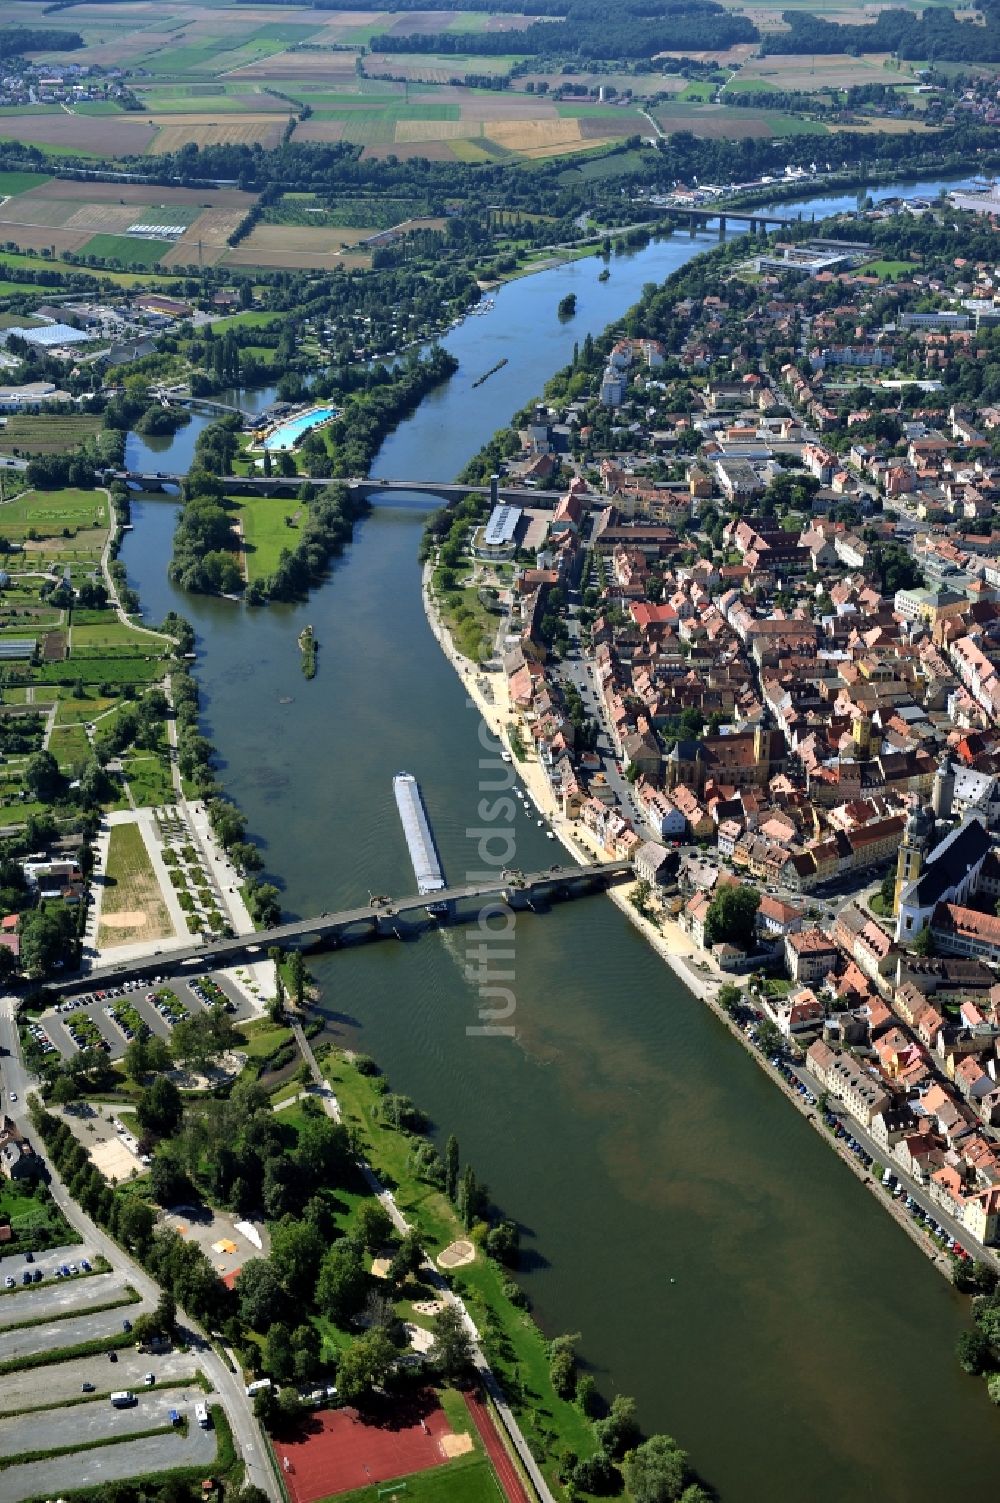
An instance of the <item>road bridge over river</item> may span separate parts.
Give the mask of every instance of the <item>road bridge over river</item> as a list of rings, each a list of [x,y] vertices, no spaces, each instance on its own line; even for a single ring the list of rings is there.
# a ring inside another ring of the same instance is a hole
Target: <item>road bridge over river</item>
[[[750,234],[767,233],[770,229],[786,228],[801,222],[802,215],[784,215],[753,208],[741,209],[720,205],[716,207],[697,207],[676,206],[668,209],[667,214],[672,219],[679,218],[688,222],[693,233],[710,222],[719,221],[719,239],[725,238],[728,225],[734,223],[745,224]]]
[[[270,948],[313,950],[339,946],[347,940],[402,938],[434,923],[426,914],[429,902],[448,905],[455,923],[479,916],[480,906],[464,911],[457,905],[499,901],[514,909],[535,909],[537,905],[566,900],[602,890],[633,873],[628,860],[568,866],[554,865],[547,871],[524,874],[510,870],[498,872],[496,880],[446,888],[434,893],[397,898],[373,896],[365,906],[315,916],[244,934],[161,951],[142,958],[99,966],[72,978],[64,978],[43,988],[52,995],[67,995],[96,988],[103,983],[119,984],[126,979],[141,978],[168,971],[182,974],[186,966],[204,970],[250,953],[266,954]]]
[[[266,477],[229,476],[220,477],[220,483],[228,494],[294,495],[304,482],[316,487],[344,484],[353,496],[366,499],[375,494],[386,491],[432,494],[444,501],[461,500],[471,495],[489,494],[494,501],[508,502],[522,506],[556,505],[559,493],[514,486],[494,486],[489,482],[471,485],[429,480],[353,477],[344,479],[320,478],[296,474],[290,477],[274,476]],[[162,491],[172,486],[179,487],[185,478],[183,474],[168,472],[147,472],[116,470],[104,474],[107,481],[123,481],[146,493]]]

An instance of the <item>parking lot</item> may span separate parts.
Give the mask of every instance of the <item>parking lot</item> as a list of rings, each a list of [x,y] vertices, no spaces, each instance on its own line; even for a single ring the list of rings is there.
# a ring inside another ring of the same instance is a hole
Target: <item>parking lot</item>
[[[81,1243],[63,1245],[33,1255],[33,1260],[29,1263],[24,1254],[19,1252],[9,1253],[0,1260],[0,1277],[11,1275],[15,1277],[20,1287],[22,1273],[27,1269],[41,1272],[43,1279],[55,1278],[56,1271],[61,1265],[76,1262],[79,1266],[82,1258],[93,1261],[93,1250]]]
[[[48,1450],[77,1445],[86,1446],[108,1438],[129,1437],[141,1432],[171,1425],[170,1410],[185,1415],[192,1426],[196,1425],[193,1406],[205,1398],[198,1385],[159,1393],[153,1388],[146,1388],[140,1375],[139,1386],[128,1390],[134,1392],[137,1403],[127,1408],[115,1408],[107,1397],[46,1413],[43,1432],[37,1415],[12,1416],[0,1420],[0,1455],[15,1455],[42,1449]]]
[[[65,1278],[30,1288],[23,1288],[19,1280],[16,1292],[5,1292],[6,1297],[0,1297],[0,1330],[28,1320],[58,1319],[77,1310],[82,1313],[92,1306],[109,1303],[123,1294],[125,1279],[121,1273],[111,1272]],[[66,1266],[79,1268],[79,1264],[74,1263]]]
[[[222,1000],[235,1023],[255,1017],[257,1012],[231,977],[218,971],[202,976],[189,976],[182,979],[162,975],[149,982],[134,981],[68,999],[43,1013],[29,1028],[38,1043],[44,1034],[52,1047],[67,1060],[90,1041],[114,1058],[119,1058],[136,1032],[136,1023],[167,1041],[177,1020],[203,1012]]]
[[[61,1493],[177,1467],[196,1467],[208,1474],[215,1463],[217,1439],[214,1429],[204,1430],[192,1422],[186,1437],[177,1431],[53,1459],[12,1466],[0,1471],[0,1503],[17,1503],[21,1499],[38,1495],[55,1497]]]
[[[116,1363],[112,1364],[105,1353],[11,1374],[0,1377],[0,1414],[9,1414],[81,1397],[84,1383],[93,1384],[96,1395],[101,1396],[123,1389],[139,1390],[146,1372],[154,1371],[158,1384],[190,1381],[195,1370],[195,1358],[181,1351],[159,1355],[142,1354],[135,1347],[119,1349]]]
[[[2,1360],[8,1361],[40,1352],[69,1348],[97,1340],[104,1340],[122,1333],[124,1320],[133,1321],[144,1308],[142,1302],[121,1305],[117,1308],[97,1313],[76,1313],[24,1329],[8,1330],[4,1333],[2,1347]]]
[[[240,1228],[240,1218],[223,1211],[214,1211],[206,1206],[179,1206],[163,1212],[161,1222],[177,1231],[187,1241],[197,1243],[220,1276],[231,1274],[247,1260],[268,1254],[270,1246],[267,1230],[260,1222],[253,1225],[262,1245],[258,1246]]]

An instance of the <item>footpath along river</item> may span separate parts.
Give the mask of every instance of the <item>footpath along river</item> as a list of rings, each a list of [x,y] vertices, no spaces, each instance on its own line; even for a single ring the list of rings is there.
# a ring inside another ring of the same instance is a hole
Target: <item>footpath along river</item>
[[[526,1285],[545,1332],[581,1331],[580,1349],[604,1391],[634,1393],[646,1428],[673,1432],[726,1502],[925,1503],[956,1493],[991,1495],[1000,1465],[1000,1417],[952,1357],[966,1305],[608,900],[592,898],[539,917],[519,914],[512,942],[517,1038],[470,1036],[479,1018],[473,930],[443,931],[407,945],[379,944],[315,962],[331,1024],[345,1041],[377,1057],[395,1087],[419,1101],[525,1229]],[[413,880],[391,790],[391,775],[405,768],[420,779],[449,880],[480,870],[478,804],[498,778],[494,764],[481,770],[477,719],[423,619],[416,552],[428,504],[382,494],[328,581],[305,605],[253,611],[177,591],[165,579],[176,505],[162,499],[136,501],[123,556],[150,621],[176,606],[196,625],[206,731],[220,751],[222,781],[244,809],[292,915],[349,905],[371,891],[408,892]],[[576,263],[506,286],[489,316],[472,318],[446,338],[462,369],[385,443],[372,474],[450,479],[499,424],[540,389],[589,330],[595,334],[636,300],[644,282],[662,279],[715,240],[683,234],[611,263],[611,281],[598,284],[599,261]],[[513,832],[517,865],[529,870],[556,860],[559,850],[521,809],[488,827]],[[187,464],[200,422],[152,446],[130,437],[131,466],[177,470]],[[320,645],[318,678],[303,680],[295,635],[311,621]],[[578,294],[578,317],[561,325],[555,305],[570,290]],[[844,197],[801,205],[805,214],[854,205]],[[476,391],[471,383],[505,354],[510,363]]]

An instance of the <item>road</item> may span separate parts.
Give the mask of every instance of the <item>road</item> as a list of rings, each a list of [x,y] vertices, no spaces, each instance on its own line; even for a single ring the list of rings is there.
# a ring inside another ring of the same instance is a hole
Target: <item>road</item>
[[[8,996],[0,999],[0,1046],[8,1052],[2,1063],[5,1090],[15,1089],[19,1100],[6,1108],[28,1134],[48,1164],[53,1200],[90,1249],[104,1256],[112,1266],[123,1270],[128,1281],[150,1306],[158,1301],[160,1289],[143,1268],[88,1216],[66,1191],[41,1143],[31,1131],[26,1102],[28,1078],[23,1062],[15,1021],[16,998]],[[263,1490],[274,1503],[284,1503],[280,1488],[267,1457],[263,1436],[249,1406],[240,1374],[234,1374],[212,1347],[195,1322],[179,1308],[178,1321],[193,1333],[191,1344],[199,1367],[205,1372],[228,1415],[237,1447],[246,1465],[247,1480]],[[135,1449],[155,1446],[155,1442],[136,1442],[129,1450],[135,1453],[130,1469],[116,1473],[99,1473],[104,1477],[137,1475],[157,1464],[148,1462],[148,1451]],[[96,1478],[70,1473],[63,1479],[49,1478],[46,1485],[51,1492],[85,1485]],[[0,1474],[2,1482],[10,1480],[11,1470]],[[211,1436],[211,1460],[215,1454],[215,1439]],[[109,1456],[110,1447],[94,1455]],[[0,1503],[9,1495],[0,1492]],[[37,1484],[26,1491],[38,1492]]]

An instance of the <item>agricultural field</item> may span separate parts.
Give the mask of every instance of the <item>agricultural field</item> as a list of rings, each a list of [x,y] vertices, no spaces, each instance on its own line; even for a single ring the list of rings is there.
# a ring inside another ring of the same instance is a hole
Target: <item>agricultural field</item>
[[[511,157],[529,160],[602,146],[650,127],[632,106],[556,103],[542,96],[471,90],[451,85],[411,92],[410,97],[340,99],[326,94],[322,106],[315,102],[310,118],[296,125],[293,137],[295,141],[350,141],[364,146],[364,156],[426,156],[439,160],[481,161]]]
[[[156,127],[156,134],[144,149],[153,154],[173,153],[192,143],[199,146],[227,144],[259,145],[265,149],[272,149],[279,144],[287,122],[287,116],[275,112],[255,113],[229,113],[204,111],[149,117],[149,124]]]
[[[83,244],[81,248],[83,255],[93,255],[109,261],[117,261],[124,264],[154,267],[173,246],[173,242],[125,235],[97,234]]]
[[[518,54],[503,55],[449,54],[445,55],[406,53],[397,54],[374,53],[365,55],[364,72],[369,78],[387,77],[434,83],[445,83],[472,75],[486,76],[506,75],[521,58]]]
[[[371,264],[371,252],[350,249],[350,232],[340,227],[321,228],[260,224],[237,246],[227,251],[224,263],[233,266],[255,266],[277,268],[303,268],[334,269],[338,266],[367,269]]]
[[[0,419],[0,451],[17,456],[71,453],[100,431],[102,425],[100,417],[75,413],[44,415],[12,414]],[[0,522],[9,515],[11,508],[21,503],[9,503],[0,514]]]
[[[711,104],[701,105],[678,102],[659,106],[653,111],[654,117],[666,132],[689,131],[703,138],[720,139],[768,138],[802,134],[826,134],[826,127],[819,122],[789,114]]]
[[[0,206],[0,242],[16,245],[21,251],[45,250],[82,252],[137,266],[180,266],[217,261],[226,249],[227,240],[255,200],[255,196],[235,188],[195,190],[168,186],[67,181],[25,174],[5,174],[11,181],[6,199]],[[181,231],[176,240],[150,240],[145,233],[149,226],[168,225]]]
[[[894,61],[887,53],[873,53],[857,57],[841,54],[809,56],[779,55],[751,59],[742,66],[739,74],[740,86],[747,89],[759,87],[761,82],[777,89],[813,92],[828,88],[841,89],[870,83],[893,84],[913,83],[915,64]]]

